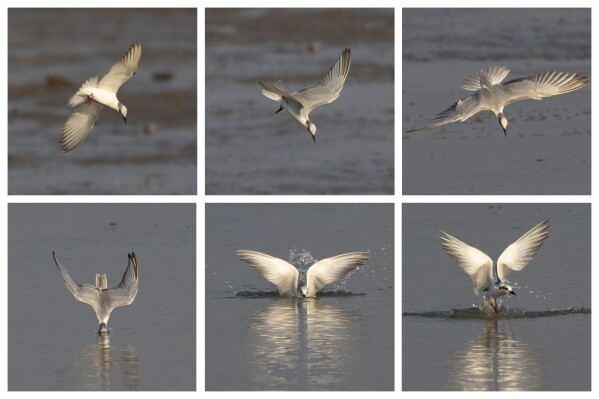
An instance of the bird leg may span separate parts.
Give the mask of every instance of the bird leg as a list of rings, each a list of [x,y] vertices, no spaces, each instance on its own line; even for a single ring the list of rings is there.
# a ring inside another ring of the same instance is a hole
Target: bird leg
[[[88,97],[85,102],[85,104],[89,105],[93,102],[94,98],[93,100],[93,94],[89,96]]]
[[[280,107],[275,113],[278,113],[283,110],[283,106],[281,104]]]

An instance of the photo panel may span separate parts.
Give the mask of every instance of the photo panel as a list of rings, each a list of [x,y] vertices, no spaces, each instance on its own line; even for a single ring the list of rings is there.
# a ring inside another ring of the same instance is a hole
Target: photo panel
[[[315,204],[206,204],[206,223],[205,362],[207,391],[365,391],[394,391],[394,272],[394,204]]]
[[[96,391],[103,390],[130,391],[196,391],[196,204],[60,204],[8,204],[8,391]]]
[[[402,391],[492,390],[543,391],[587,391],[591,389],[591,204],[457,204],[404,204],[402,208]]]
[[[8,17],[8,195],[196,195],[197,189],[197,9],[137,9],[9,8]]]

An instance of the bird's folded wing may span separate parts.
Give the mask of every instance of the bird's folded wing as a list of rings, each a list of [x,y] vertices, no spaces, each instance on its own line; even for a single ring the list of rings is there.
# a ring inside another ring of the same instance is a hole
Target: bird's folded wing
[[[497,273],[500,279],[503,280],[511,270],[521,271],[532,259],[540,248],[544,240],[547,238],[549,230],[549,222],[545,220],[534,227],[516,241],[506,248],[499,258],[497,264]]]
[[[534,99],[539,100],[543,98],[571,92],[580,89],[589,83],[588,78],[580,74],[552,71],[512,80],[503,84],[507,97],[507,104],[526,99]]]
[[[295,296],[297,293],[297,282],[299,275],[298,270],[286,261],[258,252],[246,250],[235,251],[239,257],[248,264],[257,272],[270,282],[276,285],[279,291],[282,296]]]
[[[82,302],[89,304],[94,307],[98,300],[99,294],[99,290],[87,284],[83,285],[72,279],[64,266],[60,262],[57,257],[54,251],[52,251],[55,264],[66,286],[76,299]]]
[[[316,292],[327,284],[330,284],[344,277],[345,275],[359,266],[364,265],[369,259],[369,252],[355,252],[353,253],[347,253],[324,259],[317,262],[309,268],[306,277],[307,288],[310,295],[314,295]]]
[[[487,87],[498,84],[509,74],[510,70],[504,67],[493,66],[488,68],[482,69],[469,75],[463,82],[461,87],[466,90],[475,91],[479,90],[483,87]]]
[[[490,257],[478,249],[473,247],[442,231],[442,236],[440,237],[442,248],[446,251],[448,255],[456,261],[471,278],[474,284],[474,292],[478,295],[480,291],[492,280],[492,271],[493,263]]]
[[[309,112],[319,106],[330,103],[338,98],[343,88],[346,79],[348,75],[351,62],[351,50],[347,47],[340,55],[335,63],[330,69],[315,85],[301,90],[292,94],[296,98],[307,108]]]
[[[91,131],[97,122],[101,109],[104,107],[95,101],[93,101],[89,104],[84,103],[76,107],[64,126],[61,133],[61,137],[59,142],[64,152],[69,152],[78,146],[87,136]]]
[[[98,84],[98,88],[106,89],[116,93],[122,84],[134,75],[138,67],[142,53],[142,47],[140,43],[136,43],[131,46],[127,52],[110,70],[100,81]]]

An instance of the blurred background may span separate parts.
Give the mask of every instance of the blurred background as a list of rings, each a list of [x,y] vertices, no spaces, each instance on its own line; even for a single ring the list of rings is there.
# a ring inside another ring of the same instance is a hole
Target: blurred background
[[[9,9],[8,18],[8,194],[183,194],[192,195],[197,193],[197,9]],[[134,42],[140,42],[144,48],[137,74],[122,86],[117,95],[120,101],[128,107],[127,125],[113,109],[103,109],[96,126],[82,144],[71,152],[63,154],[58,143],[62,128],[71,112],[66,103],[87,78],[97,75],[101,78],[126,52]]]
[[[393,194],[394,184],[394,9],[206,9],[206,194]],[[344,48],[351,48],[352,56],[350,71],[341,95],[332,103],[314,110],[309,116],[318,128],[315,144],[309,133],[286,112],[275,114],[278,104],[262,95],[258,80],[273,82],[282,79],[287,90],[293,92],[314,84],[331,68]]]

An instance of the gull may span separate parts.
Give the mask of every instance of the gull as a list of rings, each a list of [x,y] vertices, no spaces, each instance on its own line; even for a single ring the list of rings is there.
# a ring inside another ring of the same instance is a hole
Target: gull
[[[68,152],[77,147],[87,136],[97,123],[100,112],[104,105],[119,112],[126,124],[127,108],[116,98],[116,93],[123,84],[135,74],[142,54],[142,47],[140,43],[134,43],[127,52],[117,63],[113,65],[109,72],[98,82],[98,76],[94,76],[87,80],[69,100],[68,105],[74,110],[62,129],[60,143],[63,151]]]
[[[316,108],[322,105],[331,103],[338,98],[343,87],[349,71],[351,59],[351,49],[345,48],[340,55],[335,63],[330,69],[316,84],[298,91],[288,94],[285,90],[281,79],[273,84],[262,81],[257,82],[263,87],[262,94],[272,100],[280,102],[280,106],[276,113],[284,109],[299,123],[303,126],[307,128],[315,143],[316,126],[309,118],[309,113]]]
[[[484,305],[490,304],[497,315],[497,308],[496,299],[507,294],[517,295],[511,286],[505,283],[506,276],[511,270],[520,271],[531,261],[548,235],[549,227],[549,222],[545,220],[532,228],[516,241],[506,248],[495,263],[488,255],[473,247],[442,231],[441,245],[448,255],[456,261],[471,278],[474,284],[474,291],[477,296],[481,291],[484,296]]]
[[[108,334],[107,323],[111,313],[114,308],[131,304],[135,298],[138,290],[138,263],[134,252],[128,254],[128,265],[126,269],[121,282],[115,287],[111,288],[107,288],[107,283],[106,274],[96,274],[96,285],[85,284],[81,284],[74,280],[57,258],[53,250],[53,255],[54,261],[62,278],[66,286],[76,299],[80,301],[88,304],[95,310],[99,325],[99,329],[98,334]]]
[[[465,79],[461,87],[466,90],[475,91],[475,93],[456,102],[450,107],[436,116],[430,124],[420,128],[406,131],[411,132],[430,129],[459,121],[463,122],[479,112],[486,110],[493,112],[504,132],[505,137],[508,121],[504,112],[504,107],[514,102],[527,99],[541,100],[543,98],[571,92],[586,86],[589,82],[586,76],[575,73],[570,73],[557,71],[547,72],[520,78],[501,83],[508,74],[510,70],[505,67],[493,66],[479,71],[472,74]]]
[[[306,285],[300,287],[299,291],[305,297],[315,297],[317,291],[326,285],[334,282],[340,279],[351,271],[367,262],[369,258],[369,252],[355,252],[353,253],[347,253],[324,259],[313,264],[308,270],[306,274]],[[244,250],[237,250],[237,255],[270,282],[276,285],[282,297],[299,297],[298,286],[299,272],[293,265],[281,259],[273,257],[269,255],[254,251]]]

